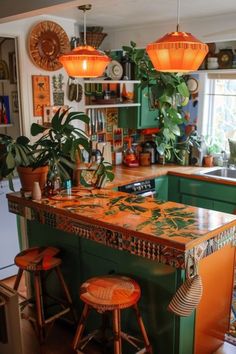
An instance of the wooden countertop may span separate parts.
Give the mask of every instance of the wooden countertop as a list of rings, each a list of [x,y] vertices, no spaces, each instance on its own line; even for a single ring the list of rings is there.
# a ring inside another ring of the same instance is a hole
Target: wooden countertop
[[[14,213],[21,215],[30,220],[36,220],[43,224],[48,224],[53,227],[88,238],[100,243],[151,259],[156,259],[160,262],[182,268],[185,263],[187,252],[199,246],[213,252],[223,245],[235,241],[236,215],[228,214],[184,205],[172,202],[161,202],[151,198],[144,198],[139,196],[108,190],[84,190],[74,188],[71,196],[57,196],[50,198],[45,198],[40,201],[35,201],[23,198],[20,193],[14,193],[8,194],[9,210]],[[214,240],[214,245],[208,249],[209,244]],[[144,171],[145,179],[148,172]]]
[[[211,168],[190,166],[170,165],[172,164],[160,165],[154,164],[146,167],[141,166],[137,167],[127,167],[123,165],[115,166],[114,167],[113,171],[115,175],[113,182],[107,184],[107,188],[113,188],[135,182],[167,175],[173,175],[191,178],[191,179],[195,179],[212,182],[220,184],[236,185],[236,181],[229,180],[225,179],[221,179],[213,176],[206,176],[198,173],[202,171],[208,172],[218,167]]]

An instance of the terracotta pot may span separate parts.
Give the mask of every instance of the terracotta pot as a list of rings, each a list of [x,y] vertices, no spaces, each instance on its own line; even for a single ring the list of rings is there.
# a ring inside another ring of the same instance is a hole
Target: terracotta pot
[[[204,158],[204,166],[207,167],[212,167],[213,165],[213,156],[211,155],[205,155]]]
[[[21,182],[22,190],[24,192],[32,192],[34,184],[34,182],[39,182],[40,188],[42,192],[46,186],[48,170],[48,166],[43,166],[35,169],[33,169],[29,167],[18,167],[17,169],[19,177]]]

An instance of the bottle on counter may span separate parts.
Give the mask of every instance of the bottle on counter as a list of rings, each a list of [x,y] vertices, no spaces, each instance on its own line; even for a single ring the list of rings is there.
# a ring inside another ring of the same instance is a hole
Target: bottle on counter
[[[124,151],[123,162],[124,164],[130,167],[134,167],[139,166],[139,162],[134,150],[131,145],[131,137],[126,138],[125,139],[127,142],[127,147]]]
[[[32,199],[35,200],[41,200],[42,196],[42,193],[40,187],[39,182],[37,182],[35,181],[33,185],[32,195]]]
[[[156,163],[157,161],[157,153],[156,146],[155,142],[151,141],[146,141],[148,142],[144,142],[142,146],[143,150],[143,152],[148,152],[150,153],[151,163],[152,164]]]

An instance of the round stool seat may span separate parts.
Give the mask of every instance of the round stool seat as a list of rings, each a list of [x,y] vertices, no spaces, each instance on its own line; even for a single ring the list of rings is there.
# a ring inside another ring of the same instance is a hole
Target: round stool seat
[[[53,257],[60,252],[59,248],[52,247],[32,247],[34,248],[29,248],[23,251],[16,255],[15,260],[14,260],[16,265],[20,268],[24,270],[33,271],[49,270],[58,266],[61,264],[61,259]]]
[[[80,299],[84,302],[96,309],[105,311],[110,310],[127,308],[137,303],[140,297],[141,293],[140,287],[137,282],[130,278],[124,276],[112,275],[108,275],[106,276],[101,276],[92,278],[83,283],[80,289]]]

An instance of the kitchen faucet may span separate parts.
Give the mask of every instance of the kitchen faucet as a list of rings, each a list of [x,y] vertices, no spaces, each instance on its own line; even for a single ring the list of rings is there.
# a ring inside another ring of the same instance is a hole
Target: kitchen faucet
[[[228,162],[227,155],[226,151],[222,150],[221,153],[222,158],[223,162],[223,167],[226,167],[227,169],[228,165]]]

